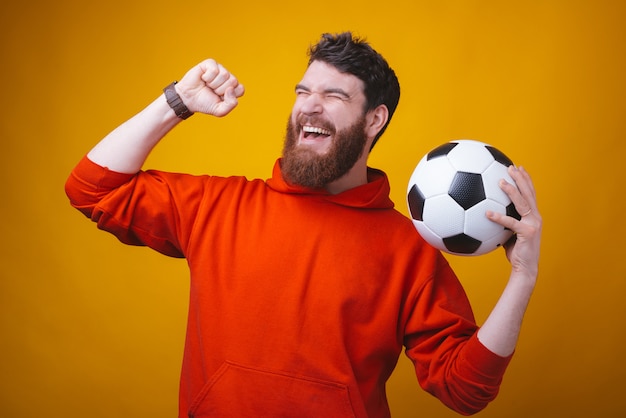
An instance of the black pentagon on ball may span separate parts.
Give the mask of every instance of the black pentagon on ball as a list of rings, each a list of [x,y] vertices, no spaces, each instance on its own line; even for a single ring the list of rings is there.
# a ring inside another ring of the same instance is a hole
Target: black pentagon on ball
[[[521,216],[516,209],[513,203],[510,203],[506,208],[506,215],[514,218],[518,220],[521,220]]]
[[[458,204],[466,210],[478,203],[484,200],[486,196],[481,175],[476,173],[460,172],[459,170],[455,175],[451,183],[448,193]]]
[[[477,251],[482,243],[478,240],[463,233],[449,237],[443,239],[444,244],[448,250],[454,253],[463,254],[472,254]]]
[[[513,165],[513,163],[511,159],[510,159],[503,153],[496,148],[488,145],[484,147],[489,151],[496,161],[500,162],[502,164],[507,167]]]
[[[409,191],[407,199],[409,208],[412,218],[419,221],[423,221],[423,213],[425,198],[415,183]]]
[[[435,158],[442,157],[448,155],[449,152],[459,144],[457,143],[450,142],[439,146],[431,151],[427,154],[427,160],[431,160]]]

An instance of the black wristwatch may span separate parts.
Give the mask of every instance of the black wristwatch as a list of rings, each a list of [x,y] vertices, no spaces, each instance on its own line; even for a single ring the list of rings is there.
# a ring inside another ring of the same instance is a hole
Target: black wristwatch
[[[177,116],[183,120],[188,118],[195,113],[189,110],[183,102],[181,98],[176,91],[174,86],[178,83],[174,81],[163,89],[167,102],[174,111]]]

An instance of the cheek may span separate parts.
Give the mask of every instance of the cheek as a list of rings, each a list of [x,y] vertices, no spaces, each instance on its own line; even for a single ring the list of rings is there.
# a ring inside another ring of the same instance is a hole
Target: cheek
[[[336,126],[337,130],[344,130],[353,126],[357,122],[362,119],[360,114],[353,112],[348,112],[344,110],[343,112],[337,114],[333,119]]]

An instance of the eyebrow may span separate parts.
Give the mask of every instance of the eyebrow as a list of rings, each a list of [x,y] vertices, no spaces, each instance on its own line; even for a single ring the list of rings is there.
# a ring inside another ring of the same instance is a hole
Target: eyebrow
[[[350,99],[350,95],[344,90],[339,88],[330,88],[323,90],[324,94],[337,94],[347,99]],[[295,91],[302,90],[309,92],[311,92],[311,90],[307,87],[306,86],[301,84],[297,84],[295,87]]]

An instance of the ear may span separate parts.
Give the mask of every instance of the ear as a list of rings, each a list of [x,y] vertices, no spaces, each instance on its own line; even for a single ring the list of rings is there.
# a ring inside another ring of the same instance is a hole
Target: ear
[[[374,109],[369,111],[366,116],[366,123],[365,132],[369,139],[373,139],[378,134],[388,121],[389,116],[389,112],[387,107],[383,103]]]

